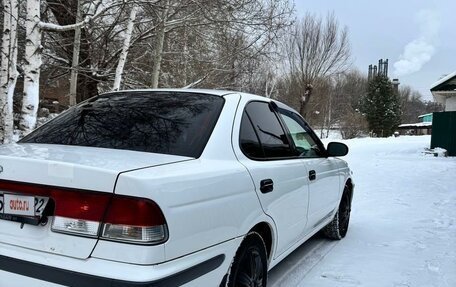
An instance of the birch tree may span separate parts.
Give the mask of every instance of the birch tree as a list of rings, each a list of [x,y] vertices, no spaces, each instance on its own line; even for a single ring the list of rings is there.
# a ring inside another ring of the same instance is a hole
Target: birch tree
[[[73,96],[77,85],[76,102],[82,101],[95,95],[101,90],[112,90],[115,74],[122,51],[123,44],[119,45],[120,41],[124,44],[125,36],[124,22],[128,22],[129,7],[141,5],[149,7],[153,6],[158,0],[131,1],[119,0],[102,1],[98,0],[79,0],[83,5],[83,22],[77,22],[77,0],[45,0],[49,8],[48,13],[44,15],[49,23],[57,20],[57,24],[42,24],[43,30],[47,31],[46,35],[51,41],[46,45],[47,57],[50,61],[51,74],[55,75],[55,78],[64,78],[69,74],[78,75],[77,79],[73,76],[71,82]],[[72,28],[77,31],[80,27],[80,41],[76,41],[77,38],[71,29],[69,30],[64,27]],[[139,40],[133,30],[130,46]],[[140,38],[144,35],[141,32]]]
[[[122,3],[116,2],[101,9],[97,9],[101,6],[101,0],[97,0],[94,5],[94,14],[87,16],[81,21],[68,25],[59,25],[51,23],[42,22],[40,16],[40,0],[27,0],[26,5],[26,18],[25,22],[26,38],[24,73],[24,91],[19,126],[22,135],[25,135],[35,128],[36,124],[39,101],[40,70],[42,62],[42,52],[41,39],[43,30],[57,32],[71,31],[83,27],[102,15],[113,7],[122,5]]]
[[[165,35],[167,26],[168,14],[170,4],[170,0],[165,0],[164,6],[161,15],[160,23],[158,28],[155,49],[154,62],[152,72],[152,88],[158,88],[159,78],[162,58]]]
[[[136,15],[139,9],[138,7],[134,6],[131,10],[129,19],[126,32],[125,33],[124,37],[124,41],[121,54],[120,53],[119,61],[117,66],[113,88],[114,91],[118,91],[120,88],[122,78],[124,70],[125,65],[126,63],[131,41],[134,25],[136,19]]]
[[[40,68],[42,63],[41,50],[41,30],[39,26],[40,20],[40,0],[27,0],[26,7],[26,17],[25,21],[26,39],[24,71],[24,86],[22,104],[19,126],[22,135],[25,135],[35,128],[36,124],[39,101],[39,92]]]
[[[70,82],[69,101],[70,106],[76,105],[77,89],[78,74],[79,56],[80,52],[81,32],[81,27],[75,27],[74,34],[73,51],[72,62]],[[80,23],[82,20],[82,0],[77,0],[77,12],[76,19],[75,23]]]
[[[0,79],[0,143],[8,143],[12,141],[14,124],[13,123],[13,97],[18,75],[17,66],[17,34],[18,18],[19,4],[17,0],[3,0],[3,21],[4,19],[2,35]]]

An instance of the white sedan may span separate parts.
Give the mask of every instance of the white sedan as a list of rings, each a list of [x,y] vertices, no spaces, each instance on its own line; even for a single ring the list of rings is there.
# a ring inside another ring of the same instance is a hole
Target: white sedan
[[[31,133],[17,144],[0,146],[0,286],[168,286],[266,286],[268,271],[305,241],[320,230],[332,239],[342,239],[347,232],[354,184],[347,163],[337,157],[348,153],[347,145],[334,142],[325,147],[298,113],[280,102],[263,97],[236,92],[204,90],[134,90],[103,94],[79,104]]]

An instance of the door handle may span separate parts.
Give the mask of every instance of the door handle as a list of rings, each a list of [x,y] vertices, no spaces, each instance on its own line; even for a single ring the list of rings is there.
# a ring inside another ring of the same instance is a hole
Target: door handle
[[[268,193],[273,191],[273,180],[271,179],[262,179],[260,183],[260,191],[263,193]]]
[[[311,181],[316,179],[316,171],[314,170],[310,170],[309,173],[309,180],[311,180]]]

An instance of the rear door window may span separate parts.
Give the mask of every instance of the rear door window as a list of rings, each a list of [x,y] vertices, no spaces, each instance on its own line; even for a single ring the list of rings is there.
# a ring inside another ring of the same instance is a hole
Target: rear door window
[[[124,92],[101,95],[80,104],[34,131],[20,141],[19,143],[37,143],[95,147],[138,151],[194,157],[196,158],[200,156],[210,136],[219,116],[225,100],[218,96],[177,92],[146,92]]]
[[[257,134],[254,129],[251,121],[247,113],[244,112],[241,123],[240,138],[240,143],[242,151],[249,157],[258,158],[264,158],[264,153]]]

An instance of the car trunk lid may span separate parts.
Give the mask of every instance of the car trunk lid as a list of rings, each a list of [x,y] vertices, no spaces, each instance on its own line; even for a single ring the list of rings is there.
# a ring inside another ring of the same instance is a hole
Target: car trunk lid
[[[39,198],[50,198],[49,204],[53,204],[52,194],[49,190],[57,187],[59,194],[66,198],[66,191],[69,198],[80,193],[88,191],[92,194],[112,194],[119,174],[127,171],[188,160],[193,158],[179,156],[99,148],[37,144],[15,144],[0,146],[0,191],[4,199],[10,200],[8,206],[2,210],[8,212],[7,216],[11,216],[11,208],[16,207],[11,202],[11,198],[21,203],[33,205],[33,197]],[[51,213],[47,222],[24,224],[23,215],[19,216],[21,223],[8,218],[0,219],[0,243],[18,246],[30,249],[64,255],[82,259],[89,257],[97,241],[97,237],[84,237],[55,232],[51,231],[52,215]]]

